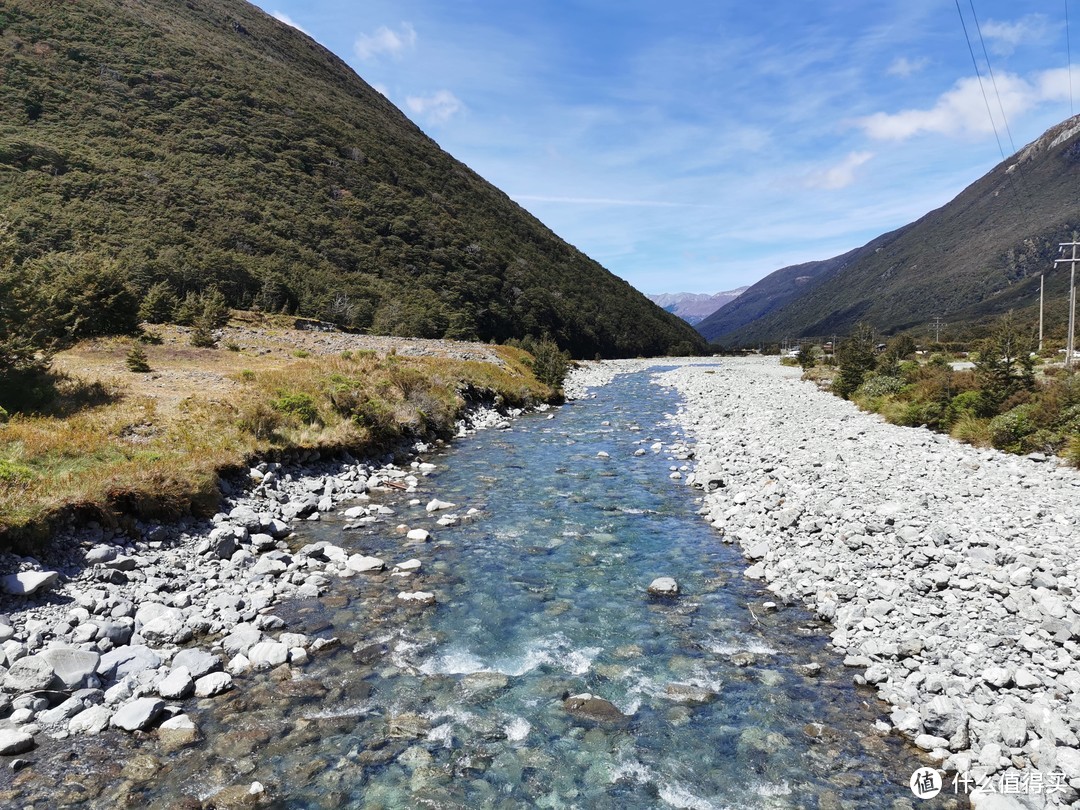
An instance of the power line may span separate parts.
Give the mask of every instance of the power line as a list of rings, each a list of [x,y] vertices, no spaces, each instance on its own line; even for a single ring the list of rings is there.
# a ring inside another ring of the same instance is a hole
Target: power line
[[[968,31],[962,12],[959,0],[955,0],[956,6],[975,71],[984,100],[987,112],[992,126],[1003,162],[1006,158],[998,131],[993,117],[988,98]]]
[[[1071,52],[1071,43],[1068,6],[1068,0],[1065,0],[1064,4],[1065,8],[1066,35],[1068,62],[1068,69],[1070,104],[1070,117],[1074,116],[1073,84],[1072,75]]]
[[[991,79],[998,105],[1008,137],[1012,153],[1016,153],[1016,148],[1010,130],[997,85],[979,22],[974,7],[973,0],[969,0],[969,4],[975,24],[986,63],[989,75]]]

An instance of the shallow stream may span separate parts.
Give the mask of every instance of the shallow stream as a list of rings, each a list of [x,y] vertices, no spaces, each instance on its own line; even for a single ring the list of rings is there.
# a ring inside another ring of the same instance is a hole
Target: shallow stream
[[[278,680],[266,673],[240,679],[231,694],[185,706],[206,739],[193,747],[166,753],[152,737],[139,741],[112,734],[112,751],[101,752],[102,739],[61,743],[67,754],[43,760],[20,777],[30,798],[43,777],[69,802],[87,798],[87,806],[196,806],[223,786],[262,782],[275,807],[883,808],[912,806],[907,777],[922,764],[898,738],[875,733],[873,724],[886,710],[868,690],[857,690],[826,641],[828,629],[798,607],[762,608],[772,594],[740,574],[746,563],[696,513],[700,501],[669,468],[693,463],[669,459],[668,444],[681,440],[670,415],[677,397],[636,373],[618,378],[591,399],[515,421],[513,431],[484,431],[435,459],[439,471],[422,480],[419,505],[398,494],[384,500],[397,513],[374,527],[345,532],[338,517],[303,526],[303,543],[321,539],[395,563],[417,557],[423,568],[409,579],[381,574],[340,581],[327,597],[276,609],[294,631],[341,639],[339,647],[314,655],[297,680]],[[598,722],[565,709],[564,697],[586,692],[612,702],[628,719]],[[423,506],[433,496],[454,503],[460,524],[438,527]],[[675,600],[651,598],[645,588],[661,574],[677,579],[683,594]],[[406,606],[395,594],[414,590],[435,592],[436,607]],[[432,530],[432,542],[409,545],[399,524]],[[817,662],[818,675],[799,674],[795,667]]]

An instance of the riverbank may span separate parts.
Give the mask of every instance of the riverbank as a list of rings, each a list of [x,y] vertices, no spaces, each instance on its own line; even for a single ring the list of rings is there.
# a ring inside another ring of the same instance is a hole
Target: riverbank
[[[72,520],[126,526],[134,519],[161,522],[189,515],[208,517],[217,509],[219,475],[246,470],[258,461],[292,461],[313,453],[378,457],[405,441],[450,435],[464,410],[490,401],[512,408],[554,400],[559,394],[534,379],[528,354],[512,348],[459,342],[384,338],[290,328],[293,320],[268,315],[264,324],[238,321],[216,332],[217,347],[199,348],[190,345],[190,329],[156,326],[153,341],[145,345],[118,338],[87,341],[55,357],[53,378],[42,380],[39,411],[0,422],[0,548],[27,551]],[[136,347],[144,353],[142,371],[132,371],[128,361]]]
[[[720,360],[715,368],[681,367],[658,378],[679,390],[686,402],[678,418],[695,440],[696,469],[689,480],[707,491],[705,516],[728,542],[737,542],[752,565],[747,570],[788,603],[804,603],[833,623],[832,643],[857,671],[856,681],[870,685],[893,709],[888,722],[952,771],[1001,784],[1041,785],[1042,792],[1026,791],[1024,807],[1076,803],[1080,793],[1080,474],[1051,460],[1038,461],[970,447],[924,430],[893,426],[799,380],[799,373],[766,358]]]

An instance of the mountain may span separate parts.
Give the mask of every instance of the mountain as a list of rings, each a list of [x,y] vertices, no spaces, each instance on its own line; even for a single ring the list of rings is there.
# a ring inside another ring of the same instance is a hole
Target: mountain
[[[705,344],[694,331],[561,239],[501,192],[448,154],[334,55],[305,35],[240,0],[80,0],[76,3],[5,0],[0,9],[4,80],[0,87],[0,214],[14,225],[21,262],[59,253],[113,262],[139,292],[163,281],[179,296],[217,286],[233,307],[292,312],[378,333],[502,341],[549,334],[576,356],[626,356],[701,351]]]
[[[648,295],[649,300],[666,310],[676,315],[692,325],[699,323],[713,313],[729,304],[745,291],[748,287],[741,287],[735,290],[713,294],[677,293],[669,293]]]
[[[1064,302],[1068,287],[1068,267],[1053,269],[1060,242],[1069,242],[1074,231],[1080,231],[1080,115],[1054,127],[961,192],[955,199],[916,221],[839,257],[778,270],[752,286],[735,302],[696,326],[709,341],[726,346],[743,346],[802,337],[822,338],[846,334],[857,321],[864,320],[886,334],[910,331],[925,335],[935,315],[947,324],[943,340],[978,332],[988,321],[1009,310],[1036,325],[1040,274],[1046,273],[1047,326],[1051,331],[1064,322]]]

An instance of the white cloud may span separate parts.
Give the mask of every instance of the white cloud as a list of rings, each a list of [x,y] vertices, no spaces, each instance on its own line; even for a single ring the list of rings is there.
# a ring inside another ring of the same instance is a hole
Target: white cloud
[[[1024,45],[1044,43],[1051,33],[1051,26],[1046,16],[1041,14],[1031,14],[1013,22],[988,20],[981,25],[982,36],[989,42],[989,49],[997,55],[1007,56],[1014,52],[1017,47]]]
[[[856,170],[874,157],[874,152],[859,151],[850,153],[838,164],[809,174],[805,179],[805,183],[808,188],[831,190],[843,189],[851,185],[855,181]]]
[[[398,30],[392,30],[385,26],[381,26],[372,34],[361,34],[354,43],[354,51],[360,59],[367,60],[383,54],[389,55],[395,58],[400,58],[405,51],[414,47],[417,40],[417,34],[412,24],[408,22],[402,22]]]
[[[278,10],[270,11],[270,15],[279,21],[302,32],[312,37],[312,34],[294,21],[289,16]]]
[[[855,124],[873,139],[902,141],[921,134],[932,133],[955,137],[982,136],[993,132],[995,125],[999,133],[1004,133],[1004,123],[1001,119],[1001,108],[1008,120],[1014,120],[1039,104],[1068,98],[1067,70],[1057,69],[1038,74],[1030,81],[1013,74],[995,74],[997,96],[993,84],[984,80],[986,98],[978,79],[973,77],[959,80],[951,89],[942,94],[931,109],[907,109],[896,113],[879,112],[856,120]],[[987,110],[988,98],[993,124]]]
[[[921,71],[928,65],[930,60],[927,58],[923,58],[912,60],[905,57],[899,57],[892,62],[886,71],[888,75],[896,76],[902,78],[907,78]]]
[[[444,89],[426,97],[414,96],[407,97],[405,102],[410,111],[435,123],[444,123],[464,109],[464,105],[453,93]]]

